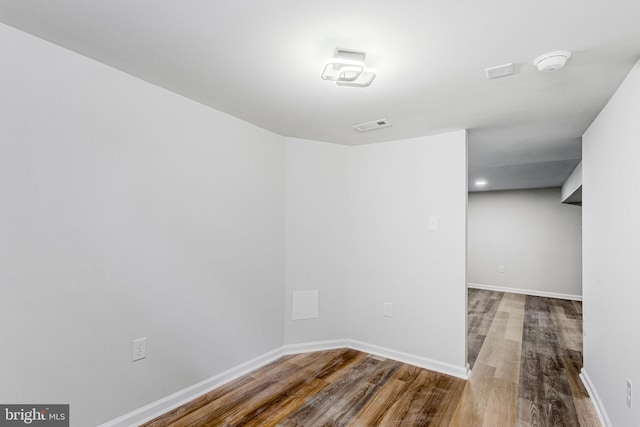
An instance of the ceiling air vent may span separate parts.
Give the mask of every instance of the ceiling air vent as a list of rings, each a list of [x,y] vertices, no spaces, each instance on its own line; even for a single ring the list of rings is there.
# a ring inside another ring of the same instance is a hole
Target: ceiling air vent
[[[391,124],[385,119],[380,119],[372,121],[364,123],[358,124],[353,126],[357,131],[364,132],[378,129],[391,126]]]
[[[514,63],[509,63],[501,65],[493,67],[487,68],[486,67],[485,72],[488,79],[493,79],[508,76],[514,73]]]

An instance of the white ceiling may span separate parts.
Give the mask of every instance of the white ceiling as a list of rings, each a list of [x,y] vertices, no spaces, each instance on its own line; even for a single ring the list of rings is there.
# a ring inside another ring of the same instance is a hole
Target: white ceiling
[[[560,186],[581,158],[581,136],[640,56],[640,0],[402,0],[303,1],[299,0],[182,0],[1,0],[0,21],[23,30],[282,135],[352,145],[395,140],[467,128],[469,132],[469,182],[481,176],[489,181],[488,189]],[[369,88],[340,87],[320,79],[323,64],[338,47],[367,52],[367,65],[378,69],[378,76]],[[552,73],[539,73],[531,63],[539,54],[554,50],[569,50],[574,53],[566,68]],[[510,62],[516,63],[516,75],[487,81],[483,69]],[[353,124],[383,118],[394,126],[365,134],[351,129]]]

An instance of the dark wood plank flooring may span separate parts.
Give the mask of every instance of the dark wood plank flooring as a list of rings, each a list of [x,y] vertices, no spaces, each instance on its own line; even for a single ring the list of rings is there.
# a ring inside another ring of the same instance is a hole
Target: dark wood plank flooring
[[[402,425],[420,426],[435,425],[447,425],[466,383],[463,380],[387,359],[372,356],[350,349],[340,349],[285,357],[221,387],[146,424],[145,427],[180,426],[282,426],[288,427]]]
[[[286,356],[206,394],[147,423],[144,427],[215,426],[280,426],[284,427],[347,426],[462,426],[466,427],[555,426],[599,426],[593,407],[578,376],[582,365],[582,310],[579,302],[469,289],[468,359],[474,370],[468,381],[349,349],[341,349]]]

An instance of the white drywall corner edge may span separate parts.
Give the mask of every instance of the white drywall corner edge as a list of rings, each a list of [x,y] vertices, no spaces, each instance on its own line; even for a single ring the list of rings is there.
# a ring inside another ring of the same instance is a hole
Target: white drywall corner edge
[[[582,160],[575,168],[567,179],[566,179],[561,188],[561,201],[564,202],[579,189],[582,185]]]
[[[295,354],[344,348],[348,348],[409,364],[422,368],[468,380],[467,371],[464,366],[457,366],[447,363],[350,339],[341,339],[292,344],[285,345],[255,358],[194,385],[186,388],[105,423],[97,427],[134,427],[149,421],[231,381],[265,365],[285,355]]]
[[[479,289],[500,292],[505,292],[535,296],[562,299],[567,300],[582,301],[583,297],[579,295],[575,295],[558,293],[541,291],[536,291],[524,289],[505,287],[499,286],[487,285],[475,283],[467,283],[468,288]]]
[[[602,402],[585,368],[582,368],[579,376],[589,395],[593,403],[600,422],[603,427],[612,427],[612,424],[610,420]]]

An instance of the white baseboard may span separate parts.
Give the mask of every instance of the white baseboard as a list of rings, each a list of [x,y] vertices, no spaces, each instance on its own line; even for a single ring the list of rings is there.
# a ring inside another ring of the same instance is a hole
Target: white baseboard
[[[442,373],[464,379],[468,379],[468,374],[467,369],[463,366],[459,366],[391,349],[351,339],[344,339],[340,340],[322,341],[303,343],[284,346],[284,354],[294,354],[335,349],[340,348],[348,348],[377,356],[394,360],[416,366],[422,368]]]
[[[349,348],[394,360],[430,370],[464,379],[468,379],[467,371],[465,366],[458,366],[444,362],[431,359],[424,357],[411,354],[370,344],[354,340],[349,340]]]
[[[331,340],[310,342],[294,344],[287,344],[283,346],[283,353],[287,355],[305,353],[310,352],[331,350],[335,349],[344,348],[351,348],[349,345],[349,340],[345,339],[339,340]]]
[[[142,407],[101,425],[98,427],[134,427],[149,421],[188,402],[256,369],[265,365],[283,356],[283,348],[280,347],[207,379]]]
[[[465,379],[468,379],[467,370],[462,366],[457,366],[447,363],[382,347],[350,339],[343,339],[293,344],[288,344],[250,360],[244,363],[152,403],[101,425],[98,427],[134,427],[149,421],[239,377],[263,366],[285,355],[344,348],[348,348],[409,364],[430,370]]]
[[[612,427],[612,424],[596,390],[595,387],[589,377],[585,368],[582,368],[579,376],[587,391],[593,403],[600,422],[603,427]]]
[[[479,284],[475,283],[467,283],[467,286],[470,288],[501,292],[505,292],[535,296],[545,297],[569,300],[582,301],[582,296],[578,295],[567,294],[551,292],[514,288],[490,285]]]

